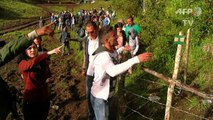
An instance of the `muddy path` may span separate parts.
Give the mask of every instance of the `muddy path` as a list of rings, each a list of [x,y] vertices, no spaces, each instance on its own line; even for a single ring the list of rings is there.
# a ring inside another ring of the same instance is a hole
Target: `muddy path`
[[[81,64],[79,64],[78,60],[73,58],[76,54],[76,50],[72,50],[72,54],[63,56],[58,55],[54,55],[51,57],[50,68],[52,75],[49,81],[49,87],[51,103],[50,109],[49,111],[48,120],[87,120],[87,105],[85,95],[85,77],[81,75]],[[17,58],[16,58],[0,68],[0,74],[5,81],[9,84],[10,88],[14,89],[17,99],[17,105],[20,117],[20,120],[23,120],[22,106],[24,83],[20,76],[18,69]],[[17,25],[17,29],[12,26],[0,31],[1,34],[12,31],[16,31],[19,29],[28,28],[35,29],[38,22],[37,20],[32,19],[32,22],[20,24]],[[50,37],[45,37],[42,41],[42,45],[49,50],[62,44],[57,39],[58,35],[54,39]],[[47,6],[43,4],[39,6],[41,6],[45,9]],[[74,6],[72,5],[67,5],[67,7]],[[74,41],[71,41],[71,47]],[[49,16],[46,20],[48,21]]]
[[[71,54],[62,56],[60,55],[55,55],[51,56],[50,67],[50,68],[52,75],[50,79],[49,77],[49,88],[51,104],[49,113],[48,118],[48,120],[86,120],[87,118],[87,105],[85,97],[85,80],[84,76],[81,75],[81,64],[75,59],[72,57],[76,56],[76,52],[73,50]],[[18,70],[17,58],[16,58],[0,68],[0,74],[5,81],[9,84],[10,88],[13,88],[18,99],[17,102],[20,118],[21,120],[23,119],[23,115],[21,111],[22,105],[24,85],[24,83],[20,76],[21,76]],[[46,48],[50,50],[60,45],[58,39],[53,39],[49,37],[47,39],[43,39],[42,43]],[[51,43],[51,49],[48,47]],[[72,41],[71,43],[71,47],[72,45],[74,41]]]

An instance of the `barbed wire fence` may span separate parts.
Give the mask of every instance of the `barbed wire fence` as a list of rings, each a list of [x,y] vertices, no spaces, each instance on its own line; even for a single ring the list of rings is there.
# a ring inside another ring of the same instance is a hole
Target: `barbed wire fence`
[[[126,105],[122,106],[122,107],[126,108],[130,111],[132,111],[124,116],[124,120],[129,120],[130,117],[137,114],[138,115],[140,116],[140,120],[153,120],[155,119],[149,116],[143,115],[143,113],[141,113],[141,109],[146,105],[149,103],[160,105],[161,107],[166,108],[166,104],[164,103],[159,102],[160,98],[161,97],[155,96],[153,96],[149,97],[151,96],[148,97],[140,95],[134,92],[127,89],[122,89],[124,92],[132,95],[136,97],[126,102]],[[189,116],[191,116],[200,120],[208,120],[210,119],[206,118],[203,116],[198,115],[182,109],[174,107],[175,106],[172,106],[170,107],[176,111],[181,112],[188,115]],[[140,99],[147,101],[135,108],[132,106],[128,106],[128,104],[130,104],[138,100],[142,100]],[[168,85],[161,82],[154,81],[146,79],[139,79],[144,81],[147,82],[148,82],[152,84],[156,84],[165,86],[169,86]]]

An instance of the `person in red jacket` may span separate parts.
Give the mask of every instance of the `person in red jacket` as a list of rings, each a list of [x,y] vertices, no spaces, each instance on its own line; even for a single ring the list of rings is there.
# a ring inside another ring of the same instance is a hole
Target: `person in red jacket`
[[[50,73],[49,64],[47,59],[49,55],[54,54],[58,54],[60,51],[61,46],[50,51],[42,53],[43,54],[38,54],[38,49],[34,42],[33,44],[27,48],[23,54],[22,60],[19,63],[19,70],[25,83],[24,96],[23,111],[25,120],[45,120],[47,119],[50,103],[48,96],[48,84],[46,81],[51,75]]]
[[[56,23],[51,23],[47,25],[46,25],[43,27],[32,31],[25,35],[24,35],[18,39],[14,40],[9,40],[11,41],[7,43],[4,41],[0,42],[0,67],[1,67],[9,62],[16,57],[16,56],[25,51],[25,49],[29,47],[32,43],[35,38],[41,36],[46,35],[53,36],[54,32],[51,26],[55,24]],[[10,112],[11,112],[14,119],[19,119],[19,117],[17,113],[16,107],[14,107],[14,103],[15,105],[17,101],[15,98],[13,98],[11,93],[9,89],[8,89],[9,87],[6,81],[0,77],[0,120],[5,120]]]

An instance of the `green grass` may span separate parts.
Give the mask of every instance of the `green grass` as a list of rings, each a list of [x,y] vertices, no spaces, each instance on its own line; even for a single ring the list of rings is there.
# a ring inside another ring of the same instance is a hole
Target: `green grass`
[[[210,103],[208,103],[206,99],[203,99],[201,100],[195,97],[190,97],[192,98],[187,99],[187,104],[186,104],[189,110],[192,109],[194,109],[202,111],[208,109],[210,107]]]
[[[0,5],[1,9],[2,9],[4,10],[0,12],[2,12],[9,13],[6,15],[2,17],[5,17],[6,19],[10,19],[14,17],[15,18],[24,18],[35,17],[39,15],[37,14],[42,14],[42,9],[33,5],[29,4],[16,1],[4,0],[6,1],[0,1]]]
[[[212,70],[213,63],[212,59],[213,59],[212,55],[209,53],[204,51],[203,49],[205,45],[209,45],[213,44],[213,42],[212,40],[207,38],[202,41],[201,45],[193,46],[190,48],[189,63],[188,70],[189,68],[189,73],[194,74],[192,73],[197,73],[193,80],[195,81],[193,82],[200,86],[201,91],[202,90],[205,90],[209,88],[213,87],[212,81],[213,75],[213,68]]]
[[[102,7],[106,10],[107,10],[107,7],[113,3],[111,1],[97,0],[96,1],[94,4],[87,3],[85,4],[80,5],[82,6],[77,6],[75,9],[75,11],[79,11],[80,9],[91,10],[94,8],[97,8],[95,9],[99,10],[101,6]]]
[[[2,28],[9,25],[17,23],[21,23],[27,21],[31,21],[32,18],[36,18],[39,19],[39,15],[40,16],[44,15],[44,13],[41,8],[38,7],[33,5],[21,2],[20,2],[13,0],[4,0],[0,1],[0,28]]]
[[[203,51],[203,46],[208,45],[213,43],[211,36],[206,38],[202,38],[198,43],[198,39],[194,28],[191,34],[191,40],[190,53],[189,58],[188,71],[190,78],[188,80],[190,85],[192,81],[199,88],[196,88],[200,91],[206,92],[207,94],[211,94],[213,85],[212,79],[213,77],[213,70],[212,68],[213,64],[212,55]],[[153,52],[154,56],[154,60],[144,65],[158,72],[164,74],[170,78],[174,68],[174,58],[176,50],[176,46],[173,43],[173,37],[174,33],[178,33],[179,29],[178,26],[173,26],[170,31],[170,28],[166,34],[161,34],[155,33],[156,37],[152,37],[155,39],[150,39],[150,41],[147,51]],[[141,66],[136,65],[133,74],[127,77],[126,78],[125,85],[129,90],[133,91],[138,94],[146,96],[152,92],[153,89],[156,94],[159,89],[158,93],[161,98],[161,100],[165,102],[167,93],[167,85],[160,85],[144,81],[141,79],[147,79],[151,81],[161,82],[162,81],[156,78],[151,75],[144,74],[140,67]],[[209,106],[201,103],[202,98],[198,97],[189,97],[188,100],[184,100],[184,103],[187,103],[187,106],[177,106],[180,107],[186,107],[191,109],[206,110]],[[81,9],[89,10],[93,8],[99,9],[101,7],[107,8],[113,1],[107,1],[99,0],[92,4],[82,4],[81,6],[77,6],[74,10],[75,13]],[[75,63],[81,65],[83,61],[83,51],[77,51],[78,46],[78,42],[70,42],[71,47],[74,51],[73,57],[74,61],[78,61]],[[29,32],[29,30],[23,30],[14,32],[3,35],[2,38],[8,38],[12,39],[16,38],[22,34]],[[68,9],[64,6],[53,6],[48,8],[55,12],[60,12]],[[147,23],[145,21],[141,23],[143,29],[142,38],[148,37],[155,35],[149,34],[148,35],[149,31],[143,28]],[[118,18],[122,18],[125,20],[126,16],[122,12],[121,8],[120,10],[116,10],[118,14],[116,19]],[[49,50],[58,46],[60,44],[54,44],[56,45],[47,46]],[[65,88],[66,86],[64,82],[59,83],[60,88]],[[150,24],[147,29],[155,28],[161,25],[152,26]],[[75,38],[76,34],[75,32],[71,32],[71,37]],[[78,70],[72,69],[72,74],[77,74]],[[53,38],[58,39],[58,30]],[[2,9],[3,4],[1,0],[0,5],[0,9]],[[135,19],[139,22],[139,17]],[[171,12],[173,10],[167,9]],[[11,16],[12,20],[14,16]],[[180,72],[179,75],[183,75]],[[62,62],[58,64],[63,64]],[[6,22],[6,20],[2,19]],[[162,30],[166,30],[162,28]]]
[[[67,10],[66,6],[63,6],[60,5],[56,6],[51,6],[47,7],[48,9],[54,13],[59,13],[64,11]]]

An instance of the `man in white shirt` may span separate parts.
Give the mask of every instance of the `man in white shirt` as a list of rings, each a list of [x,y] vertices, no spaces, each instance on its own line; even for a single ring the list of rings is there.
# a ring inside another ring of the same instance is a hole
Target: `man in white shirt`
[[[107,30],[103,31],[105,32],[100,32],[100,41],[103,46],[101,46],[93,53],[94,57],[94,59],[90,65],[89,68],[94,70],[94,77],[92,86],[91,91],[91,95],[90,97],[92,106],[95,113],[95,116],[96,120],[108,120],[109,114],[109,106],[108,108],[109,103],[108,99],[110,95],[110,89],[111,81],[110,77],[114,77],[124,72],[130,68],[132,66],[137,63],[145,62],[150,61],[152,57],[152,53],[146,53],[140,54],[120,64],[115,65],[111,56],[114,52],[115,50],[115,46],[118,45],[117,40],[117,36],[115,32],[111,29]]]
[[[89,116],[89,120],[94,120],[95,118],[94,112],[92,107],[91,104],[90,100],[91,88],[93,80],[93,74],[94,76],[93,70],[89,70],[88,67],[91,62],[92,60],[93,62],[94,57],[92,55],[93,52],[98,48],[100,44],[98,36],[98,27],[96,23],[94,22],[88,22],[86,25],[86,30],[88,37],[85,43],[84,52],[84,58],[83,69],[84,69],[82,73],[82,74],[86,75],[86,97],[88,104]]]

